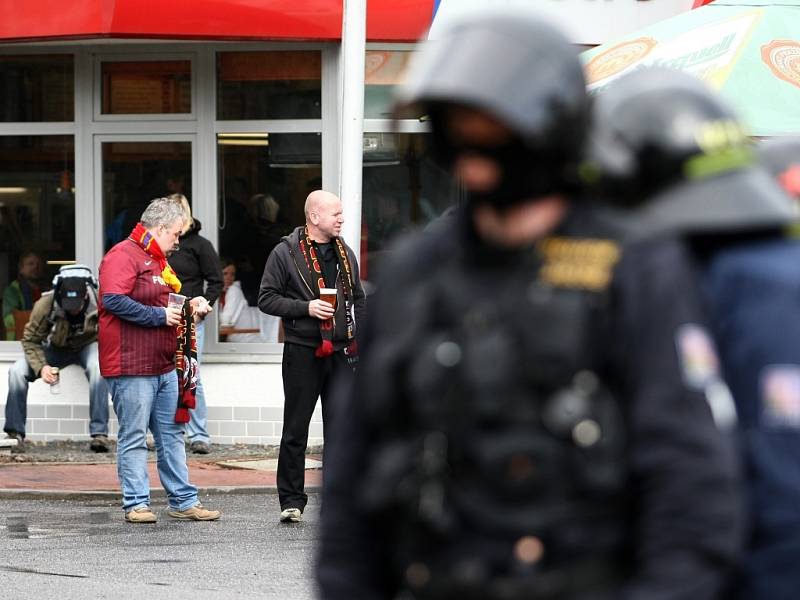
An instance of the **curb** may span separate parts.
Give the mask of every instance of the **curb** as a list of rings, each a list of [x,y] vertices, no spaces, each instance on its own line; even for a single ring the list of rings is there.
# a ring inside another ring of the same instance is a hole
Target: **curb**
[[[43,499],[66,500],[121,500],[121,491],[63,490],[42,490],[26,488],[15,489],[11,488],[0,489],[0,499]],[[215,494],[238,495],[277,494],[277,486],[209,486],[207,487],[198,487],[198,495]],[[166,492],[161,488],[151,489],[151,498],[166,498]],[[306,493],[321,493],[321,486],[312,485],[305,488]]]

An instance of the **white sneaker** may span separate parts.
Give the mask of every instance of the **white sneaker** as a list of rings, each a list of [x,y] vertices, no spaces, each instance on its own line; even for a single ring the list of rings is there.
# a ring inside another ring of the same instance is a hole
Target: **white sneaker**
[[[280,522],[285,523],[296,523],[302,521],[302,511],[297,508],[287,508],[281,512],[280,518]]]

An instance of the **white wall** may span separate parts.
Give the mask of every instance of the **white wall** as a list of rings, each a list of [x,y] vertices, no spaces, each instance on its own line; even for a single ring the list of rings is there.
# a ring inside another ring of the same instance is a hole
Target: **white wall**
[[[282,425],[283,397],[280,363],[252,364],[201,364],[201,370],[209,412],[208,425],[213,443],[227,444],[238,443],[275,445],[279,443]],[[71,365],[62,372],[61,395],[49,394],[49,387],[39,380],[30,386],[28,398],[27,438],[33,440],[88,439],[88,385],[80,367]],[[322,444],[322,430],[321,411],[318,403],[309,431],[309,446]],[[4,411],[10,362],[0,362],[0,410]],[[112,408],[110,427],[113,438],[116,431],[116,421]]]

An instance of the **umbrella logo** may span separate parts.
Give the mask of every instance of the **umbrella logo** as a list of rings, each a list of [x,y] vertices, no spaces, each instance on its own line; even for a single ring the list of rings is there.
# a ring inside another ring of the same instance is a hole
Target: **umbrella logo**
[[[648,37],[641,37],[636,39],[619,44],[594,57],[585,67],[586,76],[589,84],[603,80],[624,70],[631,65],[648,55],[658,43],[655,39]]]
[[[762,59],[767,65],[775,76],[800,88],[800,43],[790,40],[774,40],[768,44],[762,46],[761,51]]]

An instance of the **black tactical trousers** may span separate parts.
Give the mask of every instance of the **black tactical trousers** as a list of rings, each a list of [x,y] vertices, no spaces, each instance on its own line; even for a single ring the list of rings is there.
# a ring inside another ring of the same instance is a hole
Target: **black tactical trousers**
[[[277,473],[277,485],[281,509],[296,508],[303,510],[307,502],[307,495],[304,491],[304,478],[305,456],[310,422],[318,397],[322,401],[323,436],[329,435],[332,429],[333,411],[327,399],[335,378],[352,376],[352,369],[348,366],[343,352],[336,352],[332,356],[321,358],[315,356],[315,348],[287,342],[284,346],[282,370],[285,401],[282,433]]]

